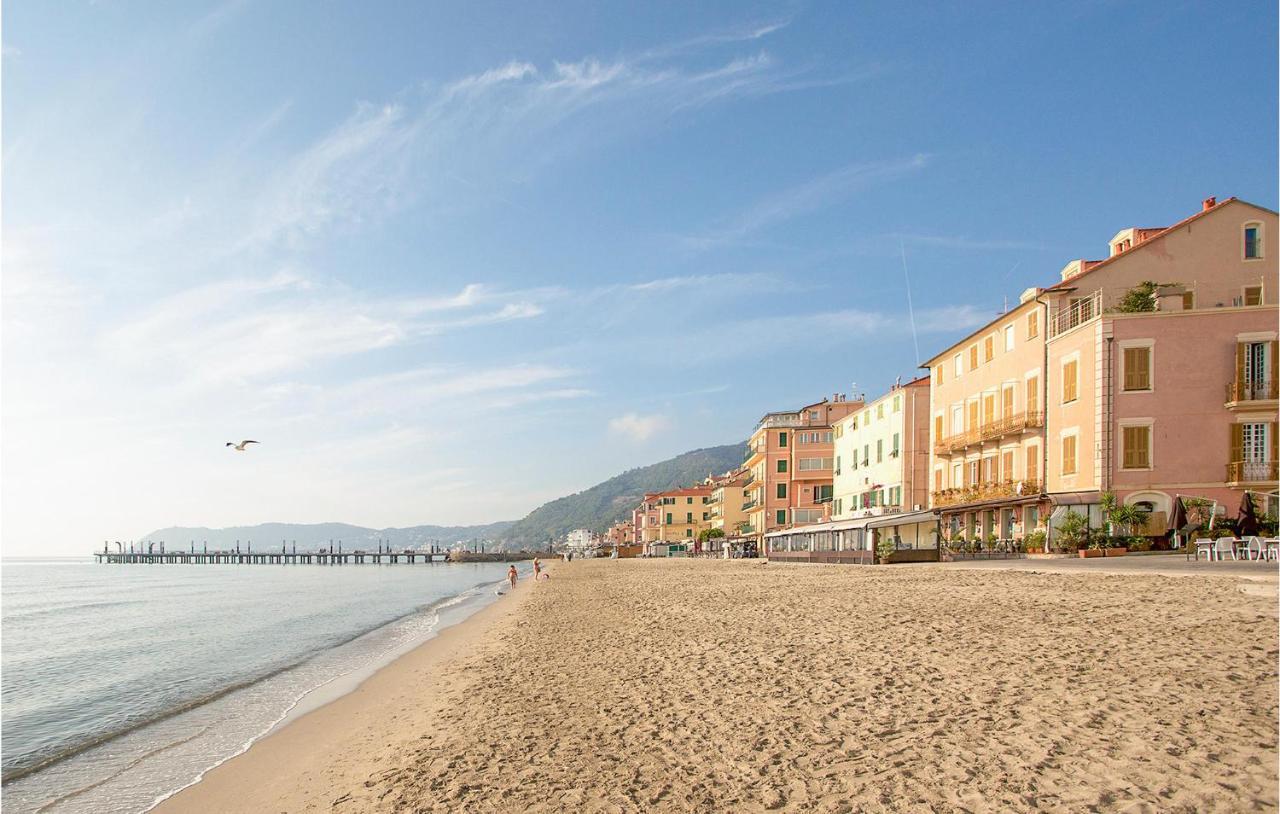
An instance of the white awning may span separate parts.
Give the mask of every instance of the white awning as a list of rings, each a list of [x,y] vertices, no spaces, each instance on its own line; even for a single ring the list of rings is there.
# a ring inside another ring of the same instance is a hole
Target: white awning
[[[873,518],[868,524],[868,528],[881,528],[904,525],[910,525],[935,521],[939,518],[932,510],[885,515]]]
[[[828,531],[839,531],[864,528],[872,521],[881,518],[877,517],[866,517],[840,521],[832,521],[790,528],[768,533],[764,536],[768,538],[797,534],[807,534]]]

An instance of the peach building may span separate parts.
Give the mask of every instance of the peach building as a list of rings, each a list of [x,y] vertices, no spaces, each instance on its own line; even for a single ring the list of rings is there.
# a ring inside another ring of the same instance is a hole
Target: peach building
[[[659,506],[657,493],[646,493],[638,506],[632,511],[632,523],[633,545],[642,545],[660,540]]]
[[[843,520],[894,512],[920,510],[928,505],[930,382],[926,375],[903,385],[896,385],[886,394],[834,423],[834,470],[831,520]]]
[[[1100,493],[1112,490],[1122,502],[1141,504],[1153,512],[1145,532],[1160,535],[1177,495],[1218,499],[1234,516],[1244,489],[1268,494],[1276,490],[1276,396],[1277,262],[1267,243],[1276,230],[1277,213],[1234,199],[1205,201],[1199,212],[1168,228],[1126,228],[1111,239],[1106,259],[1071,261],[1052,287],[1025,291],[1018,306],[932,358],[932,501],[949,532],[1014,539],[1072,509],[1087,514],[1094,526],[1101,525]]]
[[[1022,294],[1019,305],[947,348],[926,362],[931,378],[931,504],[941,515],[945,532],[952,540],[962,533],[968,539],[993,533],[1002,538],[1021,536],[1021,529],[1036,526],[1048,505],[1043,493],[1044,410],[1044,304],[1037,301],[1038,289],[1030,289]]]
[[[746,514],[744,533],[754,536],[761,554],[765,534],[779,528],[816,522],[830,516],[829,507],[833,495],[834,445],[833,423],[862,407],[862,401],[849,401],[840,393],[831,399],[808,405],[799,410],[766,414],[759,422],[748,442],[747,456],[742,467],[749,473],[745,484],[743,510]]]

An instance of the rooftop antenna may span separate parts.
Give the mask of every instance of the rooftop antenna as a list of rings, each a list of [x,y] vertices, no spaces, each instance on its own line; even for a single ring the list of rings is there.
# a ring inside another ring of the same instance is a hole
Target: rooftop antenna
[[[917,366],[919,366],[920,360],[917,331],[914,316],[910,282],[905,253],[905,241],[900,237],[900,246],[906,289],[908,307],[914,347]]]

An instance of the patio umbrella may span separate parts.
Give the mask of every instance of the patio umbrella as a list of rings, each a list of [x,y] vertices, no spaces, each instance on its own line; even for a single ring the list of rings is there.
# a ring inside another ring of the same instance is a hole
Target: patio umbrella
[[[1243,495],[1238,518],[1238,534],[1242,536],[1249,536],[1256,535],[1259,530],[1259,523],[1250,493],[1246,491]]]
[[[1180,495],[1175,497],[1169,519],[1169,530],[1177,532],[1187,525],[1188,519],[1185,506]]]

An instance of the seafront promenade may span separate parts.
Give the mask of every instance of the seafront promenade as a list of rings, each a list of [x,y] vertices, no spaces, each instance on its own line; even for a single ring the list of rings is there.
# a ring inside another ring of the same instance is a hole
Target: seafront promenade
[[[1277,804],[1277,625],[1274,577],[1263,574],[1264,596],[1242,590],[1241,578],[1208,568],[1186,577],[1036,569],[924,565],[866,568],[707,560],[591,560],[555,564],[551,580],[521,586],[482,613],[381,671],[353,694],[302,718],[159,807],[158,811],[849,811],[1034,810],[1215,811],[1274,810]]]

